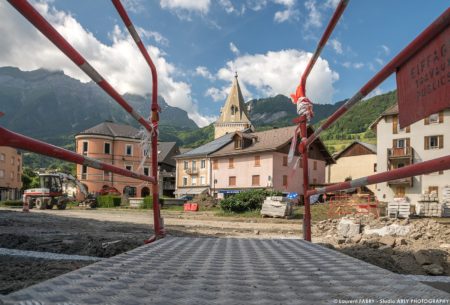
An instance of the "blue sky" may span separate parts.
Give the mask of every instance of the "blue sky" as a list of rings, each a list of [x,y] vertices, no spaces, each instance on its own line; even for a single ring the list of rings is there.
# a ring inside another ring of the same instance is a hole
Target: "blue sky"
[[[224,102],[234,71],[238,72],[245,99],[258,98],[294,92],[309,55],[313,51],[338,2],[333,0],[123,0],[130,16],[140,33],[160,72],[161,94],[169,104],[186,110],[201,127],[214,120]],[[309,96],[315,103],[332,103],[350,97],[385,64],[448,7],[448,1],[394,0],[351,0],[313,72],[307,86]],[[122,93],[129,92],[143,94],[151,90],[149,73],[110,1],[65,0],[37,1],[30,2]],[[0,65],[16,66],[24,70],[42,68],[63,70],[66,74],[84,81],[89,80],[8,4],[4,0],[0,4]],[[380,93],[395,89],[395,80],[392,76],[373,93]]]

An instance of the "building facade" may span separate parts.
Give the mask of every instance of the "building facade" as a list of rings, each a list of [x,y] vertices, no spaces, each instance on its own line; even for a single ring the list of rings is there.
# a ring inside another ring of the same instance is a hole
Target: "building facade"
[[[0,146],[0,201],[11,200],[21,200],[22,176],[23,169],[22,166],[22,156],[20,152],[16,149],[9,147],[4,146]]]
[[[241,90],[239,85],[238,78],[237,74],[236,74],[231,87],[229,94],[225,103],[224,107],[221,108],[221,112],[219,118],[214,125],[215,130],[214,139],[216,139],[228,133],[231,133],[237,131],[241,131],[253,128],[249,118],[249,116]]]
[[[142,154],[139,133],[137,129],[127,125],[123,125],[111,122],[105,122],[86,130],[76,135],[76,152],[97,160],[107,163],[149,176],[151,176],[151,159],[147,158],[143,164],[142,168],[139,169],[142,159]],[[145,197],[151,194],[152,184],[135,179],[104,171],[82,165],[77,165],[77,178],[85,185],[89,192],[95,193],[105,188],[112,187],[116,188],[120,193],[132,197]],[[168,195],[172,194],[175,189],[175,162],[171,157],[179,153],[175,142],[160,142],[158,145],[159,193]]]
[[[382,172],[425,161],[448,155],[450,152],[449,146],[450,136],[450,109],[432,115],[409,126],[401,129],[398,123],[398,106],[395,105],[383,113],[372,125],[377,134],[377,171]],[[450,184],[450,170],[435,172],[434,173],[401,179],[378,184],[377,183],[376,194],[379,200],[384,201],[390,201],[395,197],[407,197],[411,203],[415,203],[419,200],[422,193],[427,192],[436,191],[440,200],[442,200],[442,193],[443,187]]]
[[[292,137],[297,126],[285,127],[259,132],[246,133],[236,132],[233,136],[231,142],[216,152],[211,154],[213,192],[220,197],[224,194],[253,189],[271,189],[284,192],[295,192],[303,195],[303,177],[302,162],[297,151],[289,164],[288,155]],[[309,157],[309,177],[311,186],[323,185],[325,181],[325,166],[333,162],[332,158],[321,141],[317,140],[310,146]]]
[[[330,164],[326,169],[326,183],[337,183],[355,179],[372,175],[377,171],[377,150],[376,145],[371,144],[358,141],[354,141],[343,150],[333,156],[336,163],[334,164]],[[366,187],[373,193],[376,191],[376,185],[370,185]]]

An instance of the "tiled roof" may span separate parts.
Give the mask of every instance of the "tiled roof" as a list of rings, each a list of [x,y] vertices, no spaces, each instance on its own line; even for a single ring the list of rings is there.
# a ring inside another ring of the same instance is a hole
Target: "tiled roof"
[[[374,154],[378,153],[377,152],[377,147],[376,145],[363,142],[359,141],[354,141],[342,150],[334,154],[333,153],[333,158],[336,160],[340,158],[341,155],[354,145],[359,144],[363,146],[369,150]]]
[[[256,136],[256,141],[251,145],[247,147],[242,149],[236,150],[233,143],[229,143],[221,149],[210,156],[222,156],[256,152],[265,151],[272,151],[276,150],[289,143],[294,136],[294,132],[297,126],[288,126],[290,127],[278,128],[259,132],[251,133],[251,135]],[[313,142],[320,146],[320,152],[322,153],[328,164],[334,163],[334,160],[320,139]],[[311,135],[313,132],[313,128],[309,126],[308,129],[308,135]],[[233,133],[234,136],[237,133]]]
[[[396,102],[396,104],[392,106],[383,112],[381,116],[384,116],[398,114],[399,112],[398,105]]]
[[[139,130],[131,126],[127,125],[110,122],[104,122],[85,130],[79,133],[78,135],[100,135],[114,137],[119,137],[137,139],[139,138],[138,134]]]
[[[164,163],[175,166],[176,164],[174,159],[173,158],[173,150],[177,144],[175,143],[177,142],[158,142],[158,162],[160,163]]]

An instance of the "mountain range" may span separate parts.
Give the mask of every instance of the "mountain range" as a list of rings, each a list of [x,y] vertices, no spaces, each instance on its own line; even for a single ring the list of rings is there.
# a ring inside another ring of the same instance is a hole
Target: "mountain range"
[[[93,82],[83,83],[66,75],[61,71],[50,71],[42,69],[31,71],[23,71],[13,67],[0,67],[0,111],[6,113],[0,120],[1,125],[16,132],[57,145],[72,149],[74,145],[74,134],[107,120],[139,127],[137,122],[101,89]],[[200,128],[188,116],[187,111],[169,105],[159,96],[159,104],[162,111],[160,115],[160,141],[175,141],[180,145],[186,147],[195,147],[212,140],[214,132],[213,124]],[[251,121],[257,130],[292,125],[292,120],[297,116],[295,106],[284,94],[271,97],[251,100],[247,102]],[[395,102],[395,91],[384,95],[367,100],[359,104],[325,134],[326,139],[338,139],[340,134],[359,133],[365,131],[371,122],[383,111]],[[147,117],[150,112],[150,95],[125,94],[124,97],[142,116]],[[311,123],[316,124],[330,115],[346,101],[341,101],[334,104],[314,105],[315,115]]]

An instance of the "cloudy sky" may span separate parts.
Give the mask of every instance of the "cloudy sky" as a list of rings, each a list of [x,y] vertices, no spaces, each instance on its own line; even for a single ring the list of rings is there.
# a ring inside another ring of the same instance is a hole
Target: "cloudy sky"
[[[200,127],[215,120],[226,97],[233,75],[237,71],[245,99],[268,97],[280,94],[288,95],[294,91],[304,68],[339,0],[121,0],[141,35],[158,69],[160,84],[160,93],[170,105],[184,108]],[[312,72],[307,85],[308,95],[314,103],[332,103],[350,97],[383,66],[448,7],[446,1],[407,0],[351,0],[341,20]],[[151,92],[151,77],[147,67],[109,0],[35,0],[31,2],[84,57],[121,93],[145,94]],[[0,66],[14,66],[24,70],[42,69],[63,70],[66,74],[85,82],[90,81],[83,73],[4,0],[0,0]],[[395,80],[392,76],[372,94],[385,92],[395,88]]]

